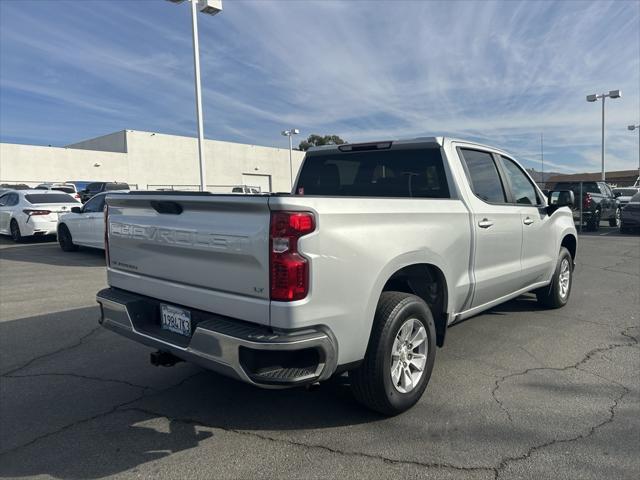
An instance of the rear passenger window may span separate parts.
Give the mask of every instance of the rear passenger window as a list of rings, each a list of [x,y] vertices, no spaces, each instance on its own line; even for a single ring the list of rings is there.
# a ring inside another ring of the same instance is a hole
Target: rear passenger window
[[[460,149],[463,156],[470,185],[475,195],[487,202],[492,203],[506,203],[506,198],[504,189],[496,166],[492,156],[490,153],[475,150],[465,149]]]
[[[503,156],[501,156],[506,173],[508,177],[514,199],[517,204],[533,205],[537,205],[541,203],[538,198],[535,187],[533,185],[521,169],[511,160]]]

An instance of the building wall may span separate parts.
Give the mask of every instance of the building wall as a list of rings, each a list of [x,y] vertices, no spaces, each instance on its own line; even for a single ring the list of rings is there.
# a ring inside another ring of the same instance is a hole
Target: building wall
[[[172,186],[196,189],[199,184],[199,168],[196,138],[127,130],[85,141],[63,148],[8,144],[0,143],[0,182],[13,182],[38,183],[46,181],[85,180],[100,180],[125,181],[140,188],[159,188]],[[273,191],[290,191],[289,150],[205,139],[205,151],[207,182],[210,190],[216,192],[230,192],[230,186],[244,184],[249,175],[269,175]],[[292,151],[294,180],[304,156],[304,152]],[[119,148],[127,153],[115,153]]]
[[[88,151],[65,148],[0,143],[0,183],[10,182],[17,182],[35,185],[47,181],[58,182],[70,180],[115,180],[126,177],[128,166],[128,158],[126,154],[109,152]],[[99,167],[93,166],[99,163]]]
[[[132,183],[155,185],[199,185],[199,164],[196,138],[137,131],[127,131],[127,144],[129,159],[129,178]],[[217,191],[216,185],[243,185],[243,174],[271,175],[272,191],[290,191],[289,153],[288,149],[282,149],[210,140],[205,140],[206,180],[212,191]],[[304,152],[294,151],[292,156],[294,179],[304,156]]]

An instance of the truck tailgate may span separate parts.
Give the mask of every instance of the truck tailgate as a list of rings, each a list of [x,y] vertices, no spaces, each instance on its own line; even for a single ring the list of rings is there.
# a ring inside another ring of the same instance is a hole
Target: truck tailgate
[[[109,285],[181,305],[264,324],[269,324],[269,228],[270,216],[267,196],[151,193],[141,193],[108,197],[108,221]]]

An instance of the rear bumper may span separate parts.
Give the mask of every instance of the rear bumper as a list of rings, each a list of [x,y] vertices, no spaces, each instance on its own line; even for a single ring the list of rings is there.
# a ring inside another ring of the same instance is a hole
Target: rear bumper
[[[37,218],[37,216],[32,217],[23,222],[20,226],[22,236],[43,235],[52,235],[57,233],[57,220],[46,220]]]
[[[587,221],[592,218],[594,212],[590,211],[583,211],[582,214],[582,220],[583,222]],[[573,217],[574,221],[580,221],[580,210],[573,210]]]
[[[101,307],[100,323],[106,328],[145,345],[173,354],[177,357],[230,377],[265,388],[280,388],[300,385],[328,379],[336,369],[337,355],[337,344],[331,332],[322,328],[287,331],[275,331],[263,326],[191,309],[195,327],[191,337],[185,337],[159,329],[159,300],[116,289],[109,288],[99,291],[96,298]]]

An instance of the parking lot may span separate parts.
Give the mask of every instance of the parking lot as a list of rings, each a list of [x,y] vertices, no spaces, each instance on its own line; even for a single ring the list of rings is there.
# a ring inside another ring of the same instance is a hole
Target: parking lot
[[[539,308],[532,296],[524,296],[451,328],[438,357],[428,390],[415,408],[392,419],[367,412],[353,400],[344,377],[315,388],[280,391],[259,390],[182,362],[171,369],[150,366],[148,349],[99,327],[95,293],[106,284],[103,253],[86,249],[64,254],[54,241],[42,241],[18,244],[0,238],[1,303],[0,348],[2,373],[0,395],[0,476],[17,478],[47,476],[58,478],[205,478],[292,477],[317,478],[391,478],[635,478],[640,468],[640,237],[603,228],[600,232],[581,235],[571,302],[566,308],[549,312]]]

